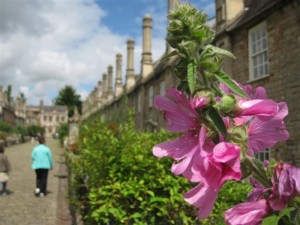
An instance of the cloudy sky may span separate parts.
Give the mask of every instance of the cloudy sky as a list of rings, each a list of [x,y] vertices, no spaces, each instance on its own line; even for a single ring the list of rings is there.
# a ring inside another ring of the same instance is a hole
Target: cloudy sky
[[[142,47],[142,20],[145,14],[150,14],[153,19],[152,47],[153,61],[157,60],[164,52],[165,48],[167,0],[0,0],[0,85],[5,89],[11,83],[14,97],[18,96],[21,92],[25,94],[28,104],[37,105],[42,98],[47,105],[57,96],[60,89],[67,85],[72,85],[84,100],[100,80],[110,64],[115,67],[115,55],[120,52],[123,56],[122,68],[124,77],[126,68],[126,40],[132,37],[135,41],[135,73],[139,73]],[[203,9],[210,18],[215,15],[214,0],[190,0],[189,2],[199,9]]]

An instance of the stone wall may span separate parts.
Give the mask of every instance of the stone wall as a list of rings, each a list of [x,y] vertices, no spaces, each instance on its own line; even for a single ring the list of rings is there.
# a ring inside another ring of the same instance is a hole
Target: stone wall
[[[299,132],[300,128],[300,60],[300,4],[287,4],[283,7],[274,11],[266,18],[259,21],[255,24],[246,25],[231,35],[232,51],[236,57],[232,66],[232,77],[243,84],[248,83],[254,86],[264,86],[267,90],[268,97],[278,102],[282,101],[287,102],[289,110],[289,114],[285,121],[290,134],[289,140],[285,143],[280,144],[273,148],[272,155],[283,160],[290,161],[300,166],[300,136]],[[268,77],[255,81],[249,83],[248,33],[248,29],[263,21],[266,21],[267,26],[269,61],[269,69],[270,73]]]

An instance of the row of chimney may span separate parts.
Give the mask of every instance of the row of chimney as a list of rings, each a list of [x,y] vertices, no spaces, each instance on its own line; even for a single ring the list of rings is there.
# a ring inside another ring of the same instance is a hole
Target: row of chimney
[[[126,76],[126,80],[123,88],[122,73],[122,56],[119,52],[116,56],[115,86],[115,90],[113,90],[113,66],[109,65],[106,73],[103,73],[102,78],[94,89],[89,96],[85,104],[90,106],[84,110],[85,106],[83,106],[83,111],[91,111],[91,106],[95,106],[96,101],[98,108],[107,104],[110,104],[115,98],[118,99],[122,95],[124,90],[128,92],[133,89],[136,84],[136,78],[134,68],[134,44],[135,44],[133,39],[127,39],[127,59]],[[150,15],[145,15],[143,19],[143,32],[142,47],[141,72],[140,76],[142,80],[142,82],[146,80],[149,75],[153,72],[153,62],[151,48],[152,50],[152,19]],[[179,4],[179,0],[168,0],[168,12],[174,8]],[[167,44],[167,52],[171,51],[171,49]]]

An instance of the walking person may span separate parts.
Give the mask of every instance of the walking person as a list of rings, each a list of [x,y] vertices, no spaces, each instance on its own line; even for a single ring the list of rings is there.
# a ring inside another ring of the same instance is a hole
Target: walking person
[[[47,186],[48,172],[50,168],[50,171],[53,167],[52,156],[50,148],[45,145],[45,139],[43,136],[39,136],[38,140],[39,144],[39,145],[33,148],[32,153],[32,169],[35,170],[36,176],[36,186],[35,195],[38,197],[44,197],[47,193]]]
[[[9,177],[9,175],[8,175],[11,169],[10,163],[6,155],[4,154],[5,150],[3,146],[1,144],[0,146],[0,183],[2,183],[2,189],[0,193],[0,195],[7,195],[9,192],[7,188],[7,184]]]

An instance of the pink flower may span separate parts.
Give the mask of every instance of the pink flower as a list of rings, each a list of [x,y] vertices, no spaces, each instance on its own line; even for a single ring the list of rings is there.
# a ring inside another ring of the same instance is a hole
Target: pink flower
[[[250,116],[254,115],[267,116],[274,116],[278,112],[278,108],[277,103],[271,100],[265,100],[258,99],[254,100],[239,100],[238,102],[238,106],[240,109],[240,111],[236,114],[237,118],[239,116]]]
[[[185,194],[184,198],[186,202],[198,208],[197,216],[200,218],[205,218],[211,214],[218,192],[209,187],[205,186],[201,183]]]
[[[280,141],[284,141],[288,139],[289,135],[283,120],[287,116],[288,112],[286,103],[278,103],[279,110],[276,115],[272,117],[267,120],[263,117],[256,116],[250,124],[248,131],[248,147],[250,151],[257,153],[271,147],[275,144]]]
[[[201,182],[215,190],[219,190],[224,183],[228,180],[240,180],[242,175],[240,168],[240,154],[241,150],[239,146],[234,144],[225,142],[221,142],[214,147],[212,152],[200,151],[198,158],[195,156],[195,162],[192,169],[192,172],[200,177]]]
[[[205,99],[200,100],[199,98],[195,98],[195,99],[191,101],[187,99],[185,95],[181,92],[173,88],[168,90],[167,94],[174,100],[172,101],[162,96],[156,96],[154,100],[154,105],[159,109],[163,110],[165,113],[165,118],[169,123],[166,129],[173,132],[185,132],[190,130],[194,130],[195,128],[199,128],[199,123],[198,125],[196,118],[200,119],[198,114],[195,109],[196,107],[198,108],[204,106],[205,102]]]
[[[266,200],[263,199],[256,202],[247,202],[239,204],[228,210],[224,212],[225,219],[225,223],[228,225],[260,225],[262,221],[262,219],[268,215],[268,208]]]
[[[286,163],[281,163],[275,168],[276,172],[276,175],[273,179],[273,184],[272,193],[269,198],[270,205],[274,211],[279,211],[285,208],[288,203],[294,198],[300,196],[300,169]]]
[[[173,164],[172,168],[172,172],[177,175],[182,174],[187,176],[191,176],[191,165],[193,156],[196,151],[199,150],[198,143],[199,145],[199,132],[201,127],[200,123],[201,119],[195,108],[203,107],[205,103],[205,99],[199,99],[199,97],[195,98],[191,100],[187,99],[185,95],[181,92],[175,89],[169,89],[167,93],[173,100],[173,101],[161,96],[156,96],[154,102],[156,107],[165,111],[165,118],[169,123],[167,129],[174,132],[184,132],[184,135],[180,138],[174,140],[161,143],[154,146],[152,151],[155,156],[160,157],[168,156],[172,157],[175,161],[181,161],[177,164]]]

